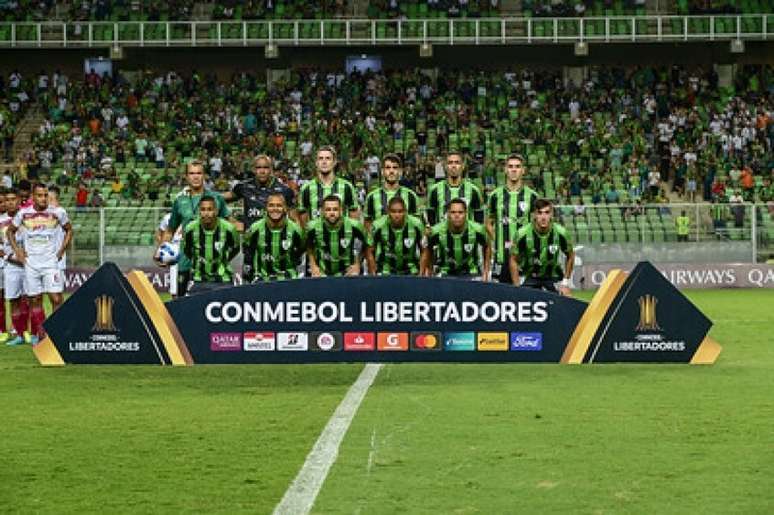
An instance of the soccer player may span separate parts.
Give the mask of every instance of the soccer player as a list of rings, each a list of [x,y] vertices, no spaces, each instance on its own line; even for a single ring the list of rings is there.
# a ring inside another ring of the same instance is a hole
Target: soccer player
[[[12,188],[6,191],[3,199],[6,209],[6,213],[0,220],[0,230],[2,234],[3,252],[5,264],[3,272],[3,282],[5,298],[9,301],[11,311],[12,333],[6,343],[8,345],[18,345],[24,343],[23,336],[27,331],[28,320],[21,301],[25,298],[24,281],[25,274],[23,264],[16,258],[9,240],[7,230],[19,209],[20,203],[20,197],[17,189]],[[23,230],[16,233],[16,238],[19,245],[23,244]]]
[[[518,230],[529,223],[532,210],[532,205],[539,196],[536,192],[523,184],[522,180],[526,170],[524,157],[517,154],[512,154],[507,157],[505,165],[506,184],[497,188],[490,194],[487,205],[487,214],[486,227],[493,245],[494,262],[493,275],[498,277],[500,283],[512,284],[509,262],[511,245]]]
[[[439,223],[440,215],[452,199],[462,198],[465,202],[468,216],[478,223],[484,223],[484,207],[483,196],[480,190],[472,181],[463,178],[464,165],[462,152],[452,151],[446,155],[446,179],[435,184],[428,190],[426,211],[427,223],[432,227]]]
[[[523,286],[558,293],[555,283],[559,282],[558,292],[565,296],[571,296],[569,286],[574,264],[574,252],[572,244],[565,228],[553,221],[554,208],[552,202],[546,199],[537,199],[533,207],[532,222],[519,230],[511,248],[510,267],[513,284],[518,286],[520,282],[520,273],[524,278]],[[561,252],[567,257],[564,273],[559,260]]]
[[[329,195],[322,200],[323,217],[312,220],[309,225],[306,236],[307,244],[307,257],[311,277],[351,275],[356,276],[360,274],[360,263],[362,255],[370,243],[367,233],[361,223],[348,217],[342,217],[342,201],[337,195]]]
[[[365,227],[369,232],[375,220],[388,213],[388,202],[397,195],[403,199],[405,211],[411,216],[419,216],[418,198],[415,192],[399,183],[402,176],[402,161],[396,154],[388,154],[383,157],[382,174],[383,184],[368,194],[365,201]]]
[[[453,277],[467,279],[488,281],[491,257],[491,248],[485,228],[480,224],[468,219],[467,206],[466,202],[460,198],[455,198],[448,203],[446,220],[432,227],[427,245],[423,251],[423,274],[430,277],[434,272],[441,277]]]
[[[59,199],[60,193],[59,186],[53,185],[49,186],[48,201],[50,207],[55,208],[61,207]],[[66,271],[66,253],[58,260],[58,267],[64,279]],[[61,244],[64,238],[64,231],[60,228],[57,234],[58,238],[58,244]],[[52,310],[55,310],[60,306],[56,305],[52,305]],[[60,301],[63,300],[62,296],[59,296]]]
[[[243,203],[243,212],[241,220],[241,230],[247,231],[252,225],[262,219],[268,198],[272,194],[279,193],[284,197],[286,205],[290,211],[290,216],[295,219],[297,215],[293,209],[295,195],[293,191],[274,176],[272,159],[267,154],[260,154],[254,158],[254,178],[249,180],[237,183],[230,192],[226,192],[223,196],[226,201],[242,199]],[[244,247],[243,278],[248,281],[254,276],[251,267],[254,260],[249,248]]]
[[[396,195],[389,200],[388,207],[388,214],[377,219],[372,227],[371,234],[372,245],[366,250],[366,260],[371,274],[384,275],[418,275],[421,268],[420,260],[424,233],[424,225],[418,217],[407,214],[406,203],[402,196]]]
[[[10,336],[6,324],[6,316],[3,278],[5,266],[5,255],[4,250],[0,247],[0,343],[4,343],[8,341]],[[5,187],[0,187],[0,232],[4,235],[5,230],[12,219],[7,213],[5,197],[8,191]]]
[[[231,285],[233,277],[233,271],[230,263],[239,252],[240,246],[239,237],[235,226],[218,215],[220,207],[215,197],[209,194],[203,194],[199,200],[198,205],[198,218],[186,225],[180,247],[181,256],[185,255],[191,264],[191,276],[194,283],[190,293],[202,293]]]
[[[336,176],[335,169],[337,163],[335,150],[330,146],[324,146],[318,149],[315,160],[316,172],[316,177],[302,186],[299,195],[299,201],[297,209],[301,226],[305,229],[310,220],[321,217],[324,199],[331,195],[339,196],[343,208],[347,210],[352,218],[357,219],[358,211],[357,193],[351,182]]]
[[[224,219],[229,217],[229,211],[223,198],[219,193],[205,189],[205,174],[203,162],[195,160],[189,163],[186,168],[185,178],[188,186],[175,199],[172,207],[170,220],[161,243],[170,241],[179,227],[186,228],[187,224],[195,219],[199,211],[198,205],[202,198],[206,195],[215,199],[218,217]],[[182,254],[178,263],[177,292],[179,297],[185,296],[191,280],[191,272],[192,264],[188,257]],[[154,260],[161,266],[166,266],[159,261],[158,248],[154,255]]]
[[[250,255],[253,261],[251,265],[252,277],[248,276],[247,280],[264,281],[291,279],[298,277],[298,271],[305,248],[305,243],[300,225],[289,219],[285,195],[276,191],[267,197],[264,217],[251,225],[245,234],[244,238],[245,260]]]
[[[164,235],[168,228],[171,215],[171,213],[167,213],[162,217],[154,237],[157,246],[164,242]],[[175,263],[169,267],[169,292],[172,297],[177,297],[178,273],[178,265]],[[178,249],[182,236],[182,227],[179,227],[174,233],[171,242],[178,245]]]
[[[25,277],[25,289],[30,302],[31,343],[35,345],[43,335],[42,324],[45,318],[42,301],[42,295],[47,293],[53,307],[61,305],[64,280],[58,264],[72,238],[72,227],[64,209],[51,207],[48,203],[48,188],[43,184],[36,184],[33,188],[33,206],[21,209],[17,212],[7,230],[9,242],[18,261],[24,265]],[[21,227],[25,228],[22,233],[23,245],[17,244],[16,235]],[[57,234],[59,230],[65,231],[61,243]]]

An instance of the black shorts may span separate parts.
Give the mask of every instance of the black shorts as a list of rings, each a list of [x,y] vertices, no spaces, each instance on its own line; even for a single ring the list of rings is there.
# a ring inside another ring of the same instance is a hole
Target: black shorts
[[[189,289],[191,280],[191,270],[183,271],[178,270],[177,277],[177,297],[184,297],[187,293]]]
[[[561,279],[549,278],[541,278],[531,277],[526,279],[522,285],[524,287],[548,291],[555,293],[559,293],[556,288],[555,283],[561,281]]]

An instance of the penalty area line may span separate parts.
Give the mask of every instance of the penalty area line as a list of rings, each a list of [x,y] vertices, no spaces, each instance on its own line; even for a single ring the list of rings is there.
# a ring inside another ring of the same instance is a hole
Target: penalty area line
[[[273,515],[296,515],[309,513],[324,482],[331,467],[337,458],[340,445],[362,401],[381,368],[383,364],[369,363],[364,368],[343,399],[329,420],[306,459],[301,469],[274,510]]]

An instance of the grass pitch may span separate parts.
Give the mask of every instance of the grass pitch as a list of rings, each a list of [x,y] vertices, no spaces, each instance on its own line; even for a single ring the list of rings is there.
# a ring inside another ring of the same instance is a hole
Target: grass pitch
[[[687,292],[715,324],[710,334],[724,347],[715,366],[659,365],[388,365],[383,369],[355,417],[313,511],[320,513],[548,513],[555,512],[610,513],[715,512],[772,513],[774,500],[774,293],[765,290]],[[0,382],[3,436],[0,440],[0,510],[58,512],[270,512],[286,490],[339,401],[362,367],[355,365],[295,366],[203,366],[184,369],[153,367],[37,367],[29,348],[0,348]]]

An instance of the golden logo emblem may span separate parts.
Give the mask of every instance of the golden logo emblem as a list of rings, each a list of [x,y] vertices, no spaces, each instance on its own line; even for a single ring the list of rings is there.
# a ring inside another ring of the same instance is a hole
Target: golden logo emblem
[[[92,330],[96,332],[113,332],[117,330],[113,321],[113,315],[114,299],[107,295],[102,295],[95,298],[95,303],[96,311],[95,322]]]
[[[639,323],[636,328],[637,331],[657,331],[661,329],[656,318],[656,306],[658,302],[658,299],[651,295],[646,295],[639,298],[638,302],[640,309],[640,316]]]

